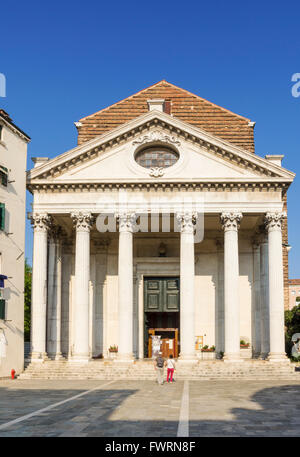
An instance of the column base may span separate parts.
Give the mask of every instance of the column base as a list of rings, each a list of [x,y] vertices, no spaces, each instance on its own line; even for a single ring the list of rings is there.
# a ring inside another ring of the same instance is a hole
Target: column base
[[[48,353],[48,358],[51,360],[62,360],[65,358],[63,357],[61,352],[58,353]]]
[[[65,359],[62,354],[61,351],[59,354],[58,352],[55,356],[54,360],[58,361],[63,360]]]
[[[290,364],[290,360],[288,358],[285,353],[275,353],[270,352],[267,357],[266,360],[267,360],[271,363],[281,363]]]
[[[74,355],[74,354],[67,360],[71,363],[88,363],[90,359],[88,355]]]
[[[33,363],[43,363],[45,361],[49,360],[49,359],[46,352],[45,353],[37,352],[31,352],[29,356],[30,362]]]
[[[132,364],[134,361],[133,353],[127,354],[117,353],[117,357],[114,359],[114,363],[125,364]]]
[[[253,352],[252,354],[252,358],[255,359],[259,359],[260,357],[260,352]]]
[[[236,363],[243,362],[244,360],[244,359],[240,357],[240,353],[225,353],[223,357],[223,361],[226,363]]]
[[[197,357],[195,353],[191,353],[193,354],[180,354],[178,358],[178,363],[181,364],[189,364],[198,363],[199,359]]]
[[[268,353],[266,352],[264,353],[260,353],[259,357],[257,357],[261,360],[266,360],[268,356]]]

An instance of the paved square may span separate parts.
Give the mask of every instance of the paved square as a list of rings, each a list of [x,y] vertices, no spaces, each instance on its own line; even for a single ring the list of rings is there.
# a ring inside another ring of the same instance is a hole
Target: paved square
[[[112,381],[22,380],[8,381],[0,381],[0,437],[9,436],[77,436],[130,437],[223,436],[300,436],[300,382],[296,381],[181,381],[171,384],[158,385],[152,381]]]

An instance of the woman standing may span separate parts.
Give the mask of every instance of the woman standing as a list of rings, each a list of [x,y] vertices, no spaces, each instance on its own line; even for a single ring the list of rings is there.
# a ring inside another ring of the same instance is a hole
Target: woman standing
[[[175,368],[175,362],[173,358],[173,355],[171,354],[168,359],[166,365],[167,363],[167,382],[174,382],[173,377],[174,372]]]

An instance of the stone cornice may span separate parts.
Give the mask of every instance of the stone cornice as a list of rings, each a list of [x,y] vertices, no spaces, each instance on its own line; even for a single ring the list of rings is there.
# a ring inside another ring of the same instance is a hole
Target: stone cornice
[[[153,128],[160,130],[155,134],[166,135],[170,137],[176,135],[178,142],[181,138],[187,141],[190,141],[211,153],[238,166],[252,171],[258,175],[271,178],[279,177],[285,178],[291,182],[295,175],[291,172],[271,163],[267,160],[218,138],[200,129],[183,122],[168,115],[157,111],[151,111],[119,127],[108,133],[87,142],[41,165],[34,168],[27,173],[27,183],[31,185],[34,179],[54,179],[70,169],[103,154],[104,151],[110,150],[115,146],[130,141],[139,141],[141,137],[149,135]]]
[[[228,191],[235,192],[286,191],[290,184],[285,179],[275,178],[268,180],[252,179],[227,180],[217,179],[196,181],[180,180],[172,181],[160,179],[153,181],[123,182],[119,181],[91,182],[93,181],[79,182],[58,182],[43,180],[35,182],[31,182],[27,187],[31,193],[40,192],[98,192],[116,189],[125,189],[135,191],[145,189],[176,191],[184,191],[189,190],[208,192],[217,192]]]

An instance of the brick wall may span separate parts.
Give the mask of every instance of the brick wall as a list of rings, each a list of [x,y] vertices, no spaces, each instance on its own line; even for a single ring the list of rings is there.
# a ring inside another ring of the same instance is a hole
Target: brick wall
[[[288,254],[287,250],[285,246],[282,247],[283,255],[283,264],[284,286],[284,308],[289,310],[289,275],[288,258]],[[283,220],[282,233],[282,240],[283,244],[288,244],[288,218],[287,218]],[[287,194],[285,193],[282,198],[283,198],[284,205],[283,210],[287,212]]]

